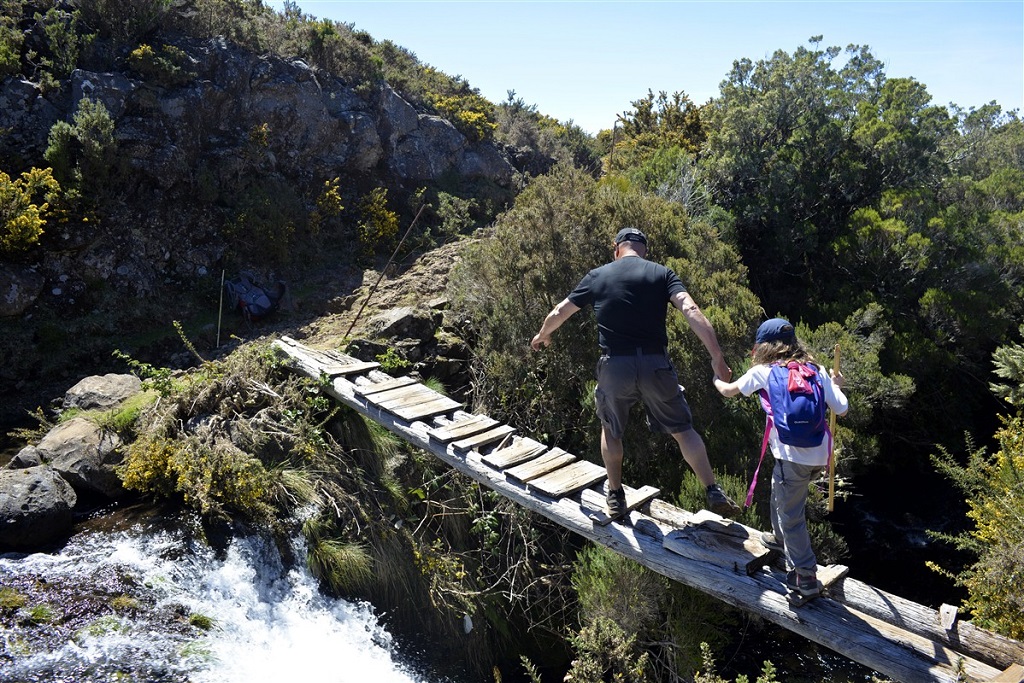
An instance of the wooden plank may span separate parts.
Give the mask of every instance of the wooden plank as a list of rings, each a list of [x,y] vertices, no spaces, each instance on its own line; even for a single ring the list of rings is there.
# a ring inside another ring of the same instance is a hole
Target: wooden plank
[[[822,585],[822,587],[826,589],[846,578],[849,572],[849,568],[844,565],[831,565],[821,566],[819,565],[816,571],[816,578]]]
[[[418,398],[431,399],[442,395],[420,384],[414,384],[409,386],[388,390],[365,397],[370,401],[377,405],[385,407],[399,404],[410,399]]]
[[[596,487],[582,491],[580,498],[581,508],[596,525],[604,526],[614,520],[608,516],[606,508],[606,487],[602,486],[598,491]],[[640,508],[658,496],[662,492],[658,488],[646,485],[637,490],[624,485],[626,508],[630,511]]]
[[[413,377],[404,376],[379,382],[358,386],[354,390],[356,395],[368,396],[382,392],[418,383]]]
[[[940,625],[947,631],[953,630],[958,617],[958,608],[955,606],[947,604],[942,604],[939,609]]]
[[[547,450],[547,446],[528,438],[519,438],[509,446],[491,453],[482,457],[482,461],[489,466],[500,469],[520,464],[539,456],[543,452]]]
[[[574,461],[577,457],[557,447],[530,461],[504,471],[506,477],[522,482],[527,482]]]
[[[398,407],[385,410],[409,422],[411,422],[452,412],[463,407],[463,405],[449,398],[438,395],[439,399],[425,403],[419,403],[412,406]]]
[[[432,440],[443,444],[484,431],[498,424],[496,420],[485,415],[473,415],[466,419],[454,422],[428,430],[428,434]]]
[[[585,460],[577,460],[565,466],[529,482],[530,488],[555,498],[565,496],[588,487],[605,479],[607,475],[605,468]]]
[[[990,679],[991,683],[1024,683],[1024,666],[1014,663],[994,678]]]
[[[516,428],[505,425],[500,425],[485,432],[479,433],[457,441],[452,444],[452,448],[457,452],[464,452],[480,448],[482,446],[497,442],[514,433]]]
[[[688,559],[711,563],[728,568],[742,568],[748,575],[752,575],[766,565],[771,551],[765,548],[757,541],[751,538],[741,538],[732,534],[715,532],[715,528],[705,525],[675,529],[663,538],[663,548]]]
[[[325,374],[331,377],[362,373],[379,367],[379,363],[358,361],[358,359],[335,352],[329,353],[304,346],[287,337],[275,342],[275,347],[289,355],[290,364],[312,378],[317,379]]]
[[[450,399],[430,390],[410,394],[405,396],[397,397],[384,401],[372,401],[373,403],[390,412],[397,414],[395,411],[400,410],[407,410],[421,404],[430,403],[438,401],[452,401]]]
[[[369,370],[379,367],[380,364],[376,362],[369,362],[359,361],[355,363],[344,363],[336,362],[332,364],[325,364],[323,368],[323,373],[331,377],[363,373]]]

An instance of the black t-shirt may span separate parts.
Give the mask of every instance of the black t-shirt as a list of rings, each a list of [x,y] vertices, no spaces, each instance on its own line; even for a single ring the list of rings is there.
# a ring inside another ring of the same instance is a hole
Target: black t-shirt
[[[593,306],[598,325],[600,346],[611,349],[627,351],[636,347],[667,346],[665,319],[670,298],[686,289],[675,273],[665,266],[637,257],[630,256],[621,258],[590,271],[567,298],[580,309],[589,304]]]

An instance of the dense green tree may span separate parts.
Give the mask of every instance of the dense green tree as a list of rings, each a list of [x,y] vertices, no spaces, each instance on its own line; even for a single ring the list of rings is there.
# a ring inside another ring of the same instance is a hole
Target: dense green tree
[[[608,157],[608,170],[613,171],[627,170],[643,165],[662,148],[677,148],[688,154],[695,154],[707,138],[700,108],[683,92],[674,92],[671,97],[663,90],[656,96],[649,90],[647,96],[631,103],[633,109],[620,115],[612,144],[612,150]]]
[[[796,303],[813,309],[835,298],[832,243],[846,233],[848,220],[857,209],[873,205],[887,189],[915,188],[939,181],[936,148],[950,126],[942,108],[928,106],[927,91],[912,79],[886,80],[881,65],[864,46],[848,46],[845,63],[839,68],[832,67],[840,48],[816,49],[799,48],[791,55],[778,50],[769,60],[735,62],[718,98],[705,111],[709,136],[702,163],[717,202],[734,214],[736,222],[736,241],[750,270],[753,286],[769,310],[786,310]]]

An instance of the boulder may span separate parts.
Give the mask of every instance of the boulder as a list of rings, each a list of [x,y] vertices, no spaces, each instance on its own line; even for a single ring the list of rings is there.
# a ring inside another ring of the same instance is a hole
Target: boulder
[[[97,493],[114,500],[126,493],[114,468],[123,461],[120,438],[87,419],[78,417],[57,425],[35,446],[43,459],[73,486],[78,493]]]
[[[393,339],[412,339],[421,343],[431,342],[441,321],[441,316],[434,311],[410,307],[399,307],[387,310],[373,317],[366,325],[375,337]]]
[[[128,398],[140,392],[142,388],[141,380],[136,376],[129,374],[112,374],[90,376],[83,379],[66,392],[63,401],[64,408],[77,408],[83,410],[97,409],[104,410],[112,409]]]
[[[0,470],[0,550],[34,549],[61,538],[70,531],[73,519],[72,510],[78,501],[75,491],[55,470],[45,465],[41,465],[24,469]]]
[[[0,264],[0,318],[20,315],[33,304],[43,291],[45,284],[45,278],[32,267],[22,267]]]
[[[42,457],[37,448],[33,446],[26,446],[13,457],[4,467],[6,469],[26,469],[44,464]]]

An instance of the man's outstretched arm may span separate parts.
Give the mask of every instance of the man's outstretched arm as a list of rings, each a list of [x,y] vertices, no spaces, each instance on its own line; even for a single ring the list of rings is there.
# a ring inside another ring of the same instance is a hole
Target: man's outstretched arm
[[[568,299],[564,299],[552,309],[546,317],[539,332],[535,335],[531,341],[531,349],[538,350],[551,343],[551,335],[556,330],[570,317],[581,309]]]
[[[715,376],[726,381],[731,380],[732,372],[726,362],[715,332],[712,325],[688,293],[684,291],[676,294],[671,298],[672,304],[681,311],[690,327],[710,353]]]

